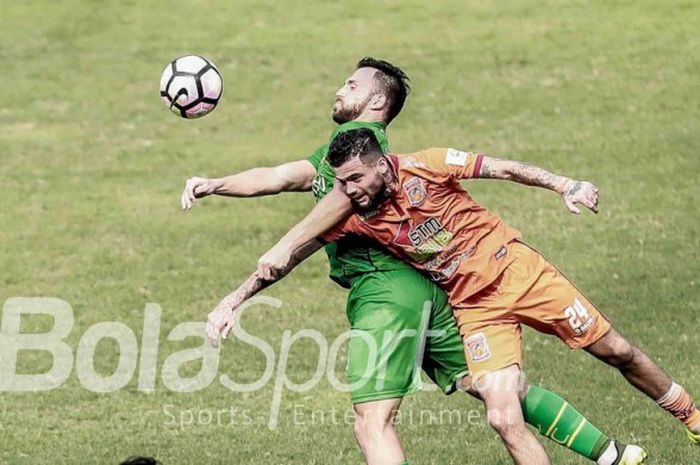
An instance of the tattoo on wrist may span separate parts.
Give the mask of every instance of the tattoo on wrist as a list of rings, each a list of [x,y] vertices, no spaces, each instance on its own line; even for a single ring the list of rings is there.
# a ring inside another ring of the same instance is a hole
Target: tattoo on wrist
[[[562,193],[567,181],[567,178],[554,174],[544,169],[524,164],[525,163],[517,163],[514,172],[514,179],[519,182],[528,185],[547,188]]]
[[[571,180],[573,184],[567,188],[564,194],[565,195],[570,196],[574,195],[580,191],[582,187],[582,181],[575,181]]]

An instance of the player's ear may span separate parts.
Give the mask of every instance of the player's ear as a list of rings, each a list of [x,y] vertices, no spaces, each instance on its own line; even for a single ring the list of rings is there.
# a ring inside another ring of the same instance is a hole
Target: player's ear
[[[372,98],[369,103],[370,109],[377,111],[383,110],[387,105],[388,101],[386,95],[380,93],[376,93]]]
[[[385,156],[382,156],[377,163],[377,171],[382,179],[385,185],[385,192],[388,193],[396,191],[396,180],[392,173],[392,170],[389,159]]]
[[[390,168],[388,160],[385,156],[381,156],[377,162],[377,170],[381,177],[385,178],[386,179],[387,178],[389,174]]]

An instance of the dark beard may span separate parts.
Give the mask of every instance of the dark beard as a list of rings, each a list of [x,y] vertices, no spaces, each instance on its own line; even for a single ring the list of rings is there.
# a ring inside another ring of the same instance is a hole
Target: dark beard
[[[343,124],[352,121],[356,120],[362,113],[372,96],[373,95],[369,95],[366,100],[354,106],[350,107],[342,106],[340,110],[332,112],[332,120],[338,124]]]
[[[358,106],[348,108],[343,107],[337,111],[333,112],[332,117],[333,121],[338,124],[343,124],[354,120],[358,118],[362,111],[362,109]]]
[[[376,210],[378,210],[381,205],[388,200],[391,196],[385,185],[381,190],[367,207],[363,207],[358,205],[354,200],[350,199],[354,209],[364,215],[371,214]]]

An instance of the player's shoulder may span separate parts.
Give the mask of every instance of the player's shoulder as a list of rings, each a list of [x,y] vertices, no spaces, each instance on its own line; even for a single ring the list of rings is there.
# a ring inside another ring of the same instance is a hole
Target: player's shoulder
[[[457,167],[466,165],[471,154],[470,152],[460,150],[446,147],[434,147],[407,154],[399,155],[400,166],[407,169],[416,168],[429,170],[434,169],[443,170],[451,165]]]
[[[410,153],[401,154],[397,155],[400,168],[410,170],[430,170],[436,168],[438,168],[445,163],[447,154],[450,149],[442,147],[433,147]]]

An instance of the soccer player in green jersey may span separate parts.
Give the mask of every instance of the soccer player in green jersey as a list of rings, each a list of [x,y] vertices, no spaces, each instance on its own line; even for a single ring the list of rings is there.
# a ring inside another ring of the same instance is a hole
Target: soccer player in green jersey
[[[349,290],[347,305],[347,316],[354,333],[363,337],[352,337],[349,342],[347,376],[356,415],[354,432],[369,465],[398,465],[405,462],[405,455],[392,422],[404,396],[419,389],[418,365],[447,394],[470,384],[461,339],[444,292],[408,265],[379,249],[372,242],[345,239],[328,245],[326,251],[329,258],[331,279]],[[330,141],[317,149],[309,158],[287,163],[271,168],[256,168],[219,179],[195,177],[187,181],[181,200],[183,209],[191,209],[196,199],[213,194],[236,197],[246,197],[275,194],[285,191],[312,191],[318,201],[333,190],[335,172],[325,159],[331,141],[338,133],[358,128],[371,128],[386,153],[388,146],[386,127],[400,112],[409,91],[407,77],[399,68],[380,60],[365,58],[359,62],[355,71],[338,91],[333,108],[333,120],[339,125],[331,134]],[[625,464],[625,446],[608,438],[559,396],[538,386],[523,386],[522,406],[525,419],[543,434],[602,465]],[[385,334],[412,334],[416,337],[397,337],[386,343]],[[381,350],[377,352],[370,351],[366,339],[371,338]],[[215,311],[210,316],[210,324],[225,316]],[[426,326],[423,322],[425,308],[430,308]],[[424,340],[425,329],[432,335]]]

